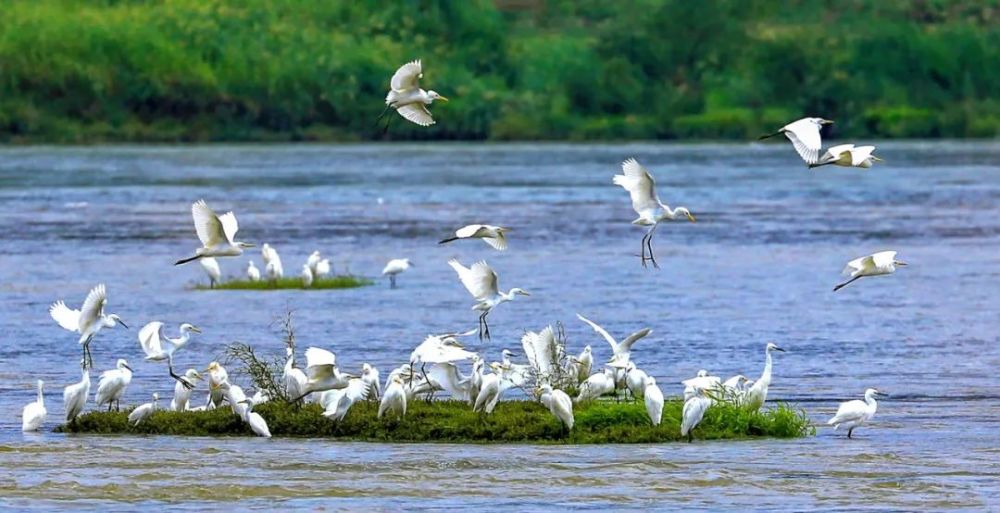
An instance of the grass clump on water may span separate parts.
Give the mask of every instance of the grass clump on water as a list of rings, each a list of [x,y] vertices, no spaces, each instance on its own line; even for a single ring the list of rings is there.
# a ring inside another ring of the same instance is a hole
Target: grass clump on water
[[[341,289],[354,288],[372,285],[374,282],[370,279],[363,277],[351,275],[341,275],[330,277],[326,277],[315,279],[310,287],[305,288],[300,277],[284,277],[274,281],[262,280],[258,281],[242,280],[234,280],[217,283],[214,288],[207,285],[200,284],[195,286],[195,290],[282,290],[293,289],[312,290]]]

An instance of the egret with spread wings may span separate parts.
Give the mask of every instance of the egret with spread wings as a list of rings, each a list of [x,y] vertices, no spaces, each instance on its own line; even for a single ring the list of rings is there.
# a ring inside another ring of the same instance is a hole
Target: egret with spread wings
[[[455,231],[455,236],[441,240],[438,244],[443,244],[462,239],[480,239],[498,251],[503,251],[507,249],[506,234],[509,228],[491,225],[479,224],[471,224],[463,227]]]
[[[512,288],[507,293],[500,292],[498,285],[498,274],[484,261],[477,262],[467,269],[458,260],[452,259],[448,263],[455,270],[464,286],[478,302],[471,309],[482,312],[479,318],[479,331],[480,339],[490,339],[489,329],[486,318],[496,306],[505,302],[512,301],[516,295],[530,296],[528,292],[520,288]]]
[[[180,324],[179,330],[180,336],[176,338],[168,338],[164,331],[164,323],[159,321],[153,321],[144,326],[137,335],[141,347],[146,355],[146,361],[167,361],[170,376],[189,390],[194,388],[194,384],[174,372],[172,365],[172,357],[175,352],[185,346],[189,341],[192,333],[201,333],[200,329],[189,323]]]
[[[896,259],[897,251],[883,251],[871,255],[858,258],[849,262],[842,272],[845,275],[850,276],[849,280],[834,287],[834,292],[863,277],[886,275],[894,273],[899,266],[907,266],[905,262]]]
[[[51,305],[49,311],[52,318],[64,329],[81,334],[78,343],[83,346],[83,356],[86,367],[92,368],[93,364],[89,346],[96,334],[103,328],[112,328],[118,323],[127,329],[129,327],[115,314],[105,314],[104,309],[107,303],[107,294],[104,284],[99,284],[89,292],[80,310],[71,309],[61,300]]]
[[[673,209],[661,202],[656,193],[654,179],[648,171],[632,157],[622,163],[623,174],[613,176],[613,183],[622,187],[629,192],[634,210],[639,216],[631,224],[650,227],[642,239],[641,250],[642,264],[645,268],[647,260],[658,268],[652,249],[651,242],[655,230],[661,221],[679,219],[682,215],[691,222],[695,222],[695,218],[686,207],[681,206]]]
[[[211,209],[203,199],[192,204],[191,208],[194,225],[202,246],[196,249],[194,256],[175,261],[175,265],[181,265],[205,257],[230,257],[243,255],[243,249],[255,247],[253,244],[234,240],[238,229],[238,223],[234,213],[230,211],[220,216]]]
[[[783,134],[791,141],[795,150],[807,165],[811,166],[819,162],[822,145],[821,128],[826,125],[833,124],[833,121],[817,117],[799,119],[786,125],[774,133],[764,135],[758,138],[761,140]]]
[[[376,121],[380,120],[390,108],[396,109],[398,114],[409,121],[421,126],[432,126],[435,122],[427,107],[436,100],[447,102],[447,98],[432,90],[425,90],[420,87],[419,80],[423,77],[421,60],[415,60],[401,66],[393,75],[390,82],[390,90],[385,99],[386,107]]]

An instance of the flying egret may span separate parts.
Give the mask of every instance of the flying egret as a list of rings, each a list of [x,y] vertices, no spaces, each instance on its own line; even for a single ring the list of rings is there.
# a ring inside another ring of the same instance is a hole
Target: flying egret
[[[317,263],[314,274],[317,279],[325,277],[331,274],[332,270],[332,267],[329,259],[324,258]]]
[[[158,408],[158,400],[159,398],[158,393],[152,393],[152,403],[145,403],[135,408],[128,416],[128,422],[135,427],[150,417]]]
[[[883,397],[888,395],[881,392],[874,388],[870,388],[865,391],[864,397],[864,401],[858,400],[854,400],[841,403],[835,416],[830,419],[826,424],[833,425],[836,431],[842,426],[848,428],[848,438],[852,438],[852,430],[872,418],[876,414],[877,406],[876,397]]]
[[[644,328],[633,333],[628,336],[619,343],[601,326],[577,313],[578,318],[587,324],[607,341],[612,351],[613,357],[620,357],[624,356],[626,360],[630,355],[633,345],[639,340],[649,335],[653,331],[649,328]]]
[[[682,411],[681,437],[687,436],[689,442],[693,441],[693,429],[701,422],[706,411],[711,406],[712,402],[705,394],[705,391],[699,387],[695,387],[693,396],[685,401]]]
[[[294,359],[294,347],[290,345],[286,349],[286,363],[284,367],[283,379],[285,388],[285,393],[287,398],[296,398],[304,395],[305,386],[308,379],[303,371],[295,366]]]
[[[179,330],[180,336],[176,338],[168,338],[164,332],[164,323],[159,321],[153,321],[144,326],[137,335],[141,347],[146,355],[145,361],[161,362],[165,360],[167,362],[169,375],[189,389],[194,389],[194,385],[175,373],[172,367],[172,356],[189,342],[192,333],[201,333],[200,329],[189,323],[180,324]]]
[[[477,304],[471,309],[482,312],[479,318],[480,326],[479,330],[480,340],[484,338],[490,339],[489,329],[486,318],[494,308],[505,302],[512,301],[516,295],[530,296],[528,292],[520,288],[513,288],[505,293],[499,292],[498,275],[485,261],[476,262],[469,268],[464,267],[458,260],[452,259],[448,263],[457,273],[462,283],[472,296],[477,300]]]
[[[572,430],[574,423],[573,404],[569,396],[561,390],[553,389],[549,383],[543,383],[540,388],[542,402],[549,410],[561,423],[566,428],[567,432]]]
[[[578,356],[570,358],[571,364],[571,370],[578,384],[579,383],[585,381],[590,375],[593,365],[593,357],[591,345],[586,345],[583,351]]]
[[[225,396],[225,386],[228,386],[228,371],[216,361],[212,361],[202,373],[207,373],[208,377],[209,392],[208,401],[206,404],[206,409],[211,409],[220,406]]]
[[[92,367],[93,363],[90,352],[89,345],[98,332],[103,328],[113,328],[117,323],[128,329],[127,325],[121,320],[117,314],[104,315],[104,309],[107,303],[107,294],[104,284],[98,284],[88,294],[80,310],[69,309],[61,299],[50,306],[50,316],[63,328],[81,335],[78,342],[83,348],[83,354],[87,367]]]
[[[210,288],[215,288],[216,284],[220,282],[221,278],[221,269],[217,260],[213,257],[203,257],[198,261],[210,280]]]
[[[574,400],[574,403],[578,403],[596,399],[601,396],[615,392],[615,374],[613,370],[606,368],[602,372],[596,373],[589,377],[579,386],[579,392],[577,396]]]
[[[44,380],[37,380],[37,397],[36,401],[30,403],[25,406],[22,411],[22,431],[27,432],[38,431],[46,419],[47,413],[44,403],[43,388],[44,384]]]
[[[896,251],[882,251],[871,255],[858,258],[849,262],[841,273],[847,276],[851,276],[849,280],[834,287],[834,291],[841,289],[854,281],[863,277],[887,275],[895,272],[897,267],[909,265],[908,264],[895,258],[897,253]]]
[[[173,397],[170,406],[170,411],[188,411],[191,391],[184,383],[184,381],[177,380],[175,384]],[[196,380],[202,380],[202,375],[192,368],[185,372],[184,377],[186,382],[192,383]]]
[[[487,414],[491,414],[499,402],[502,395],[512,384],[505,375],[506,371],[501,364],[495,362],[490,365],[494,373],[484,375],[480,391],[475,400],[473,411]]]
[[[381,395],[380,374],[377,368],[365,362],[362,366],[362,371],[360,379],[366,383],[368,392],[366,399],[374,400],[375,401],[379,400]]]
[[[822,145],[822,140],[820,132],[822,127],[834,123],[833,121],[817,117],[811,117],[797,120],[784,126],[776,132],[758,137],[761,140],[783,134],[791,141],[795,150],[807,165],[816,164],[819,160],[820,152]]]
[[[105,371],[100,375],[98,387],[95,397],[95,404],[100,407],[104,404],[108,404],[108,411],[111,411],[112,403],[115,403],[116,411],[120,411],[120,401],[132,379],[133,371],[125,359],[118,359],[116,363],[116,369]]]
[[[318,265],[322,258],[320,252],[317,250],[311,253],[308,258],[305,265],[309,268],[311,272],[315,274]]]
[[[192,204],[191,210],[195,228],[202,247],[196,248],[194,256],[178,260],[174,265],[180,265],[205,257],[229,257],[242,255],[244,249],[253,248],[253,244],[234,240],[238,229],[237,219],[231,211],[219,217],[208,205],[203,199]]]
[[[415,60],[400,67],[394,74],[390,82],[390,90],[385,99],[386,107],[376,122],[383,117],[389,108],[394,108],[404,118],[418,125],[425,126],[433,125],[435,121],[426,106],[431,104],[436,100],[447,102],[447,98],[432,90],[424,90],[420,88],[419,81],[422,77],[422,65],[420,60]]]
[[[455,231],[455,236],[441,240],[438,244],[444,244],[461,239],[470,239],[477,238],[482,240],[490,246],[499,251],[507,250],[506,232],[510,230],[509,228],[491,225],[479,224],[471,224],[463,227]]]
[[[647,413],[653,426],[658,426],[661,421],[664,399],[662,392],[656,384],[655,378],[651,376],[645,380],[645,386],[643,394],[643,398],[645,403]]]
[[[763,405],[766,400],[768,391],[772,376],[772,359],[771,352],[776,351],[785,352],[785,350],[772,343],[768,343],[765,350],[765,365],[761,375],[748,390],[746,394],[746,406],[751,410],[756,411]]]
[[[309,288],[312,286],[314,278],[313,272],[309,265],[305,264],[307,265],[303,265],[301,276],[302,284],[303,288]]]
[[[401,273],[407,271],[413,264],[409,261],[411,260],[403,258],[405,259],[391,259],[382,270],[382,276],[389,276],[390,282],[390,287],[394,289],[396,288],[396,276]]]
[[[81,362],[82,369],[80,382],[65,387],[63,393],[65,416],[66,422],[72,422],[82,411],[87,401],[91,384],[89,368]]]
[[[247,275],[248,279],[252,282],[258,282],[261,278],[261,274],[259,269],[255,265],[251,259],[248,264],[247,271]]]
[[[874,156],[875,146],[855,146],[852,144],[843,144],[828,148],[824,154],[819,158],[818,162],[809,165],[810,169],[826,165],[834,165],[848,167],[871,168],[874,162],[882,162],[881,158]]]
[[[674,220],[684,216],[691,222],[695,222],[695,218],[686,207],[681,206],[673,209],[660,201],[655,190],[655,182],[651,174],[632,157],[622,163],[623,174],[613,176],[613,183],[620,186],[629,192],[633,209],[639,216],[631,223],[635,225],[649,227],[642,240],[641,247],[641,257],[644,268],[648,259],[655,267],[659,267],[654,257],[651,242],[655,230],[661,221]]]
[[[404,389],[402,378],[397,375],[392,377],[388,386],[387,386],[380,403],[377,417],[381,418],[388,412],[397,414],[399,418],[405,416],[407,404],[407,395]]]
[[[645,372],[635,366],[633,362],[630,361],[625,371],[625,387],[631,394],[635,398],[640,399],[644,398],[644,396],[646,385],[646,380],[650,378]]]
[[[241,418],[248,424],[253,432],[260,437],[271,438],[271,434],[268,425],[262,416],[252,410],[255,405],[255,401],[252,399],[244,399],[240,401],[243,406]]]
[[[345,388],[348,384],[348,380],[357,376],[340,372],[336,364],[336,358],[334,353],[317,347],[310,347],[305,350],[306,363],[305,373],[308,378],[298,397],[293,398],[291,402],[297,402],[309,394],[328,390]]]
[[[320,403],[324,408],[323,415],[328,418],[336,422],[342,421],[345,417],[349,410],[355,403],[363,401],[370,395],[370,383],[358,378],[352,378],[344,389],[340,389],[330,390],[323,393]]]

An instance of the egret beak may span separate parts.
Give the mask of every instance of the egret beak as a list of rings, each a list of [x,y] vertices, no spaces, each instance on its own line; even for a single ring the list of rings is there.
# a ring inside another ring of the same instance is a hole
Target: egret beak
[[[204,379],[202,375],[200,373],[196,372],[195,371],[195,376],[194,374],[193,379],[199,380],[203,380]]]
[[[775,347],[774,350],[782,352],[786,352],[787,351],[779,347]]]
[[[122,326],[126,329],[130,329],[129,328],[121,319],[116,319],[116,322]]]
[[[520,294],[526,296],[530,296],[531,294],[529,292],[522,290],[521,289]]]
[[[901,261],[898,261],[898,260],[894,262],[895,265],[900,266],[905,266],[909,265],[905,262]]]
[[[244,242],[243,244],[242,242],[243,247],[248,248],[254,248],[257,246],[253,243],[248,243]]]
[[[821,120],[821,125],[829,125],[834,124],[834,121],[825,119]]]
[[[873,155],[872,154],[869,158],[874,161],[877,162],[884,162],[884,159],[878,157]]]
[[[695,218],[691,213],[687,213],[686,217],[687,217],[690,222],[696,222],[696,220]]]
[[[131,372],[134,372],[132,368],[128,365],[126,364],[122,366],[127,369]]]
[[[449,100],[449,99],[443,96],[439,95],[438,96],[437,100],[443,101],[444,102],[448,102]]]
[[[189,330],[195,333],[202,333],[202,330],[199,328],[195,326],[192,326]]]

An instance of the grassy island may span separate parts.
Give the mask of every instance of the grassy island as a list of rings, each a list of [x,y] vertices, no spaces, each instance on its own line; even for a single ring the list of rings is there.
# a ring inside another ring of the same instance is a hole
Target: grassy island
[[[669,400],[665,403],[661,426],[652,426],[641,402],[596,402],[575,406],[575,428],[569,432],[539,403],[524,400],[502,401],[491,415],[475,413],[468,404],[453,400],[433,401],[416,400],[410,402],[407,415],[402,419],[377,418],[377,402],[356,403],[342,422],[336,423],[322,416],[319,405],[294,406],[282,401],[274,401],[257,406],[255,410],[266,420],[273,436],[304,437],[326,437],[347,440],[381,442],[538,443],[594,444],[599,443],[650,443],[680,441],[681,400]],[[201,412],[183,412],[159,411],[134,428],[127,423],[127,412],[91,412],[78,417],[74,422],[57,427],[56,432],[108,434],[154,434],[204,436],[254,436],[248,426],[227,408]],[[750,412],[728,404],[718,404],[709,409],[693,433],[696,439],[743,439],[757,437],[789,438],[807,436],[814,432],[804,413],[783,405],[758,412]]]
[[[265,280],[256,281],[244,280],[234,280],[217,283],[214,288],[208,285],[200,284],[195,286],[195,290],[286,290],[290,289],[311,290],[344,289],[373,285],[373,280],[363,277],[351,275],[341,275],[316,279],[309,288],[304,288],[301,278],[297,276],[281,278],[273,282]]]

